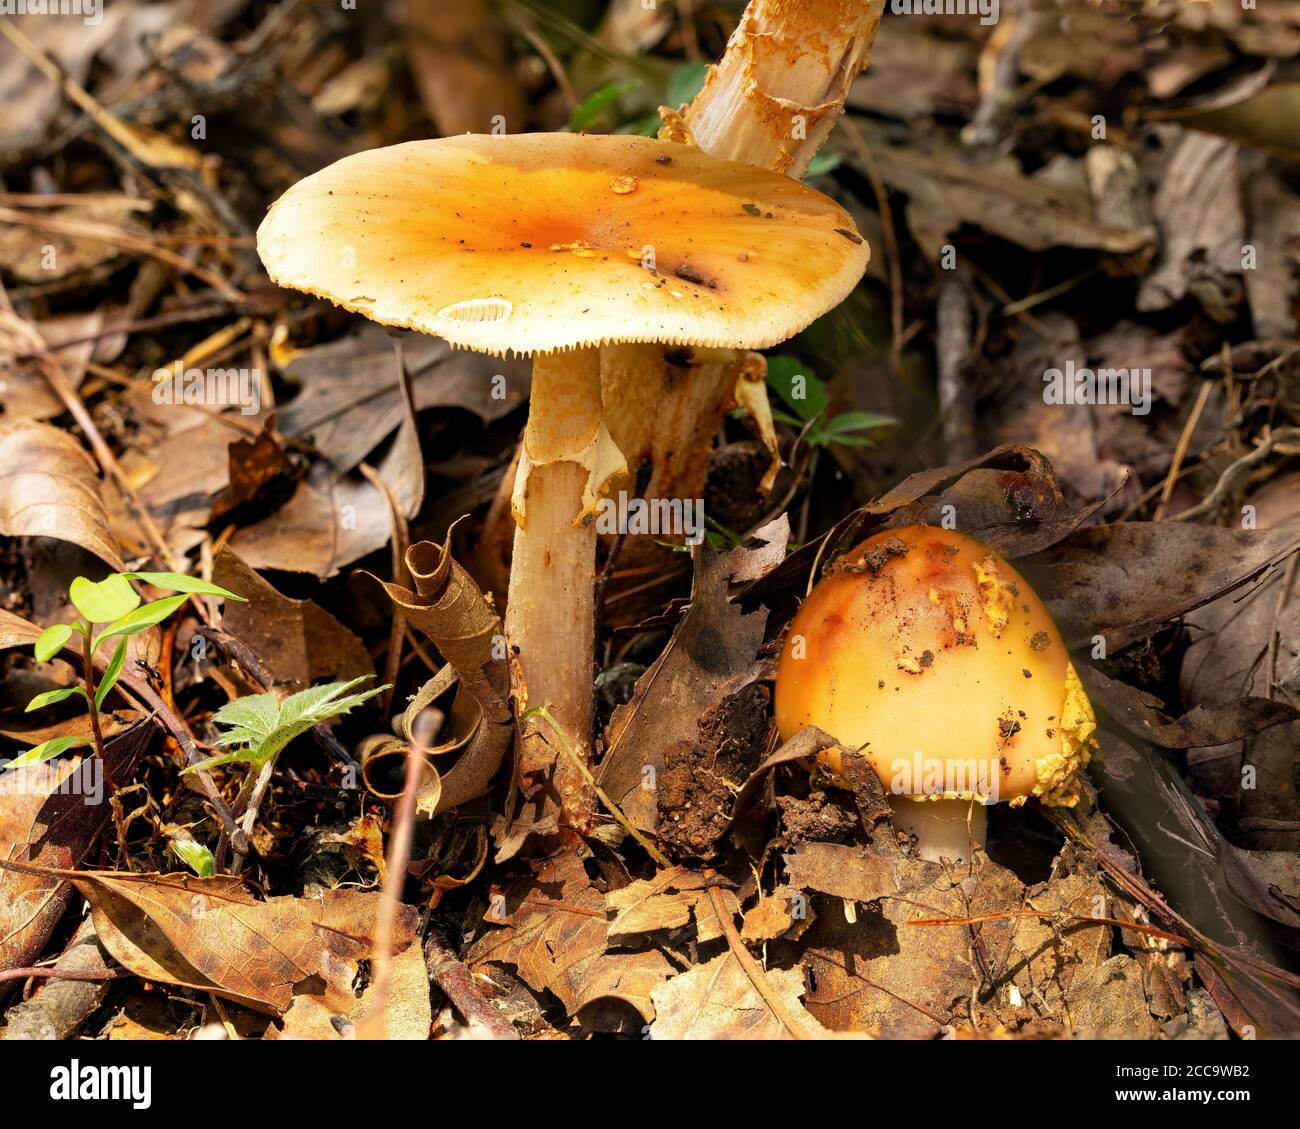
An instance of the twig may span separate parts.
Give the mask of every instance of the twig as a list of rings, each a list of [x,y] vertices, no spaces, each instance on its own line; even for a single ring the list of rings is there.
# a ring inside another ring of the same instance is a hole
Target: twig
[[[1232,463],[1223,471],[1211,493],[1200,503],[1172,517],[1172,521],[1189,521],[1214,511],[1222,504],[1239,479],[1253,467],[1264,461],[1278,444],[1300,441],[1300,426],[1275,429],[1252,451]]]
[[[0,983],[16,980],[35,979],[48,979],[94,981],[122,978],[134,975],[130,970],[123,968],[82,971],[51,966],[34,966],[0,970]]]
[[[800,1040],[808,1039],[807,1032],[794,1022],[784,1003],[772,988],[763,969],[745,947],[723,898],[720,887],[710,885],[707,889],[710,902],[722,928],[732,953],[764,1002],[793,1038]]]
[[[1170,501],[1195,429],[1213,386],[1212,382],[1205,380],[1201,384],[1197,397],[1177,443],[1161,493],[1161,497],[1154,514],[1153,521],[1158,522],[1163,520],[1164,514]]]
[[[372,962],[372,1005],[358,1031],[358,1038],[385,1040],[388,1036],[387,1015],[396,919],[410,859],[418,785],[428,746],[432,743],[433,733],[417,734],[418,725],[413,725],[407,745],[404,786],[395,811],[375,929]],[[434,731],[442,726],[443,714],[432,709]]]
[[[590,770],[577,755],[563,730],[545,705],[527,710],[524,719],[536,716],[546,720],[556,734],[562,751],[577,767],[585,781],[614,817],[643,848],[660,867],[667,868],[671,865],[663,854],[627,818],[618,806],[596,782]]]
[[[446,942],[435,925],[424,939],[424,955],[427,969],[430,976],[468,1023],[484,1027],[492,1038],[515,1041],[520,1037],[513,1024],[487,1001],[476,983],[469,967],[462,962]]]

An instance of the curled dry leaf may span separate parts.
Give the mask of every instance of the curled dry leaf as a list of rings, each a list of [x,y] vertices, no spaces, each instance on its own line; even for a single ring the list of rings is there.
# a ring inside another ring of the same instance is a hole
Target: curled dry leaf
[[[101,496],[101,483],[94,463],[70,434],[48,425],[25,420],[10,424],[0,424],[0,463],[6,470],[0,478],[0,534],[13,537],[54,537],[89,549],[118,572],[125,569],[109,529],[108,516]]]
[[[426,635],[459,678],[460,688],[476,701],[481,716],[455,764],[441,773],[441,791],[435,811],[444,811],[485,793],[505,756],[514,733],[503,629],[498,615],[469,574],[451,557],[451,530],[442,546],[422,541],[408,548],[405,560],[416,590],[378,580],[408,622]],[[433,679],[420,694],[431,702],[435,692],[427,694]]]

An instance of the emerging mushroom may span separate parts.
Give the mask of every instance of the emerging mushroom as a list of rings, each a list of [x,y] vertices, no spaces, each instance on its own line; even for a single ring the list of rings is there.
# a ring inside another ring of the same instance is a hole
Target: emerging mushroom
[[[847,212],[824,196],[789,178],[706,156],[695,148],[646,138],[538,134],[460,137],[406,144],[352,155],[301,181],[274,205],[258,231],[258,250],[273,280],[329,299],[378,321],[438,335],[453,345],[494,354],[535,354],[530,415],[514,490],[515,538],[505,633],[518,654],[528,701],[546,705],[584,757],[590,744],[594,630],[595,509],[608,482],[627,468],[603,421],[601,378],[606,346],[635,342],[723,348],[764,348],[783,341],[844,298],[865,270],[868,251]],[[583,825],[591,794],[576,769],[560,768],[555,781],[569,822]]]
[[[775,692],[776,720],[783,739],[812,724],[826,731],[847,748],[861,748],[893,798],[896,829],[915,836],[923,858],[968,861],[971,842],[984,844],[986,804],[1006,800],[1019,807],[1031,796],[1048,805],[1073,806],[1077,800],[1077,774],[1087,763],[1096,720],[1057,628],[1039,598],[1007,562],[964,534],[926,526],[911,526],[877,533],[832,563],[794,617],[780,663]],[[821,755],[831,773],[841,772],[840,750]]]

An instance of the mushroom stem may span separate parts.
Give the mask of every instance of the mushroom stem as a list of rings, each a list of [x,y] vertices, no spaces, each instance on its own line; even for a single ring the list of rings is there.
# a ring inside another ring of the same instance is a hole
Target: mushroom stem
[[[883,10],[883,0],[751,0],[718,65],[711,69],[707,82],[683,116],[694,143],[710,155],[740,161],[799,178],[831,131],[854,79],[867,62]]]
[[[682,115],[685,131],[670,121],[659,137],[691,141],[708,155],[738,161],[800,178],[835,124],[851,84],[867,62],[881,17],[884,0],[751,0],[719,63],[711,69],[707,83]],[[606,391],[610,430],[632,465],[650,460],[655,468],[644,495],[648,499],[695,499],[703,494],[712,442],[745,377],[742,357],[736,364],[699,363],[686,375],[666,362],[662,346],[621,346],[614,375],[619,384],[613,395]],[[642,536],[624,545],[621,563],[632,566],[665,559],[661,548]]]
[[[516,523],[504,630],[517,661],[512,664],[512,688],[519,706],[546,706],[584,763],[590,763],[593,706],[594,608],[596,530],[590,519],[592,505],[611,474],[625,467],[604,429],[600,396],[601,350],[593,348],[539,356],[534,361],[530,413],[518,467],[514,503]],[[559,797],[562,822],[584,831],[594,809],[594,796],[579,770],[546,741],[526,741],[521,770],[526,782],[548,779]],[[524,732],[553,738],[529,723]]]
[[[956,799],[916,799],[906,795],[890,797],[894,813],[893,824],[895,830],[915,838],[917,853],[928,862],[946,859],[955,863],[965,863],[971,861],[971,844],[983,848],[987,832],[987,813],[985,805],[978,802]]]

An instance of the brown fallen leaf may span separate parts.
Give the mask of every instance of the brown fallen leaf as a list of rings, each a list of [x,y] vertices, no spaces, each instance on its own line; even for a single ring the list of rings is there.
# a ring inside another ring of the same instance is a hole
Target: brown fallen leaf
[[[1099,221],[1084,177],[1078,184],[1055,181],[1040,174],[1025,175],[1013,157],[979,157],[958,149],[926,153],[887,144],[873,144],[870,152],[886,184],[909,195],[908,220],[918,242],[930,258],[938,260],[949,236],[966,222],[1032,251],[1043,251],[1056,247],[1087,247],[1119,253],[1135,252],[1153,242],[1156,233],[1148,228],[1116,228]]]
[[[594,888],[576,852],[568,851],[542,863],[535,876],[522,878],[494,897],[485,922],[500,927],[491,930],[472,945],[465,960],[472,966],[488,962],[500,962],[515,966],[521,978],[536,991],[551,991],[561,1002],[570,1016],[597,1002],[616,1000],[632,1007],[647,1023],[655,1019],[650,991],[676,971],[659,950],[608,952],[610,922],[604,894]]]
[[[674,867],[659,871],[652,879],[637,880],[606,895],[607,906],[616,912],[607,932],[611,940],[682,927],[703,915],[706,921],[713,922],[716,916],[705,893],[705,887],[720,880],[705,871]],[[710,938],[698,937],[702,941]]]
[[[616,709],[609,725],[606,754],[597,771],[597,782],[639,829],[652,832],[660,821],[656,787],[646,787],[647,778],[657,783],[664,774],[670,748],[688,753],[700,744],[699,724],[711,707],[750,684],[754,678],[753,667],[768,615],[764,608],[747,613],[727,598],[727,588],[732,569],[746,559],[745,550],[734,550],[739,556],[719,556],[704,543],[696,547],[692,602],[657,661],[639,678],[631,702]]]
[[[729,950],[654,988],[651,994],[656,1016],[649,1029],[650,1038],[677,1040],[754,1039],[789,1038],[789,1033],[761,995],[735,955]],[[764,974],[771,990],[777,994],[789,1018],[796,1023],[804,1038],[821,1038],[829,1034],[799,1003],[806,992],[802,971],[795,969],[768,969]]]
[[[873,502],[854,511],[821,536],[806,543],[744,589],[742,596],[767,598],[781,591],[806,591],[811,571],[828,563],[880,528],[911,524],[943,525],[947,506],[955,507],[961,530],[1010,559],[1018,559],[1051,547],[1082,525],[1105,501],[1076,509],[1065,500],[1050,462],[1038,451],[1029,447],[1007,444],[972,459],[914,473]]]
[[[285,897],[257,901],[237,877],[200,878],[185,874],[143,874],[103,871],[37,870],[37,875],[69,882],[89,901],[99,941],[117,962],[145,979],[211,992],[259,1010],[282,1013],[288,1009],[302,981],[319,980],[322,984],[309,990],[338,1014],[351,1014],[356,961],[370,958],[379,899],[378,893],[343,890],[326,891],[321,899]],[[413,907],[402,905],[397,914],[394,937],[395,952],[403,952],[415,939],[418,914]]]
[[[45,797],[25,829],[18,827],[12,841],[0,844],[0,861],[41,868],[36,871],[0,868],[0,970],[35,964],[74,893],[64,872],[80,863],[108,824],[111,813],[105,794],[104,767],[96,756],[78,760],[74,769],[51,768],[60,786]],[[114,781],[127,781],[157,732],[152,725],[143,724],[106,743],[107,770]],[[26,820],[25,810],[18,818]]]
[[[399,1041],[423,1041],[428,1039],[432,1021],[429,977],[419,944],[412,944],[393,958],[388,989],[387,1039]],[[336,1041],[352,1037],[373,1006],[374,986],[372,982],[348,1011],[336,1012],[316,995],[296,994],[283,1018],[284,1033],[268,1034],[268,1037]]]
[[[1044,599],[1071,646],[1092,646],[1092,636],[1103,635],[1109,654],[1147,636],[1186,613],[1252,581],[1300,547],[1300,529],[1261,531],[1181,524],[1129,522],[1079,530],[1026,565],[1026,573]]]
[[[414,333],[400,333],[368,323],[354,336],[297,352],[284,369],[287,379],[301,383],[301,391],[279,411],[280,431],[288,437],[311,440],[340,473],[353,469],[401,423],[404,416],[397,365],[397,346],[409,381],[415,411],[435,408],[462,408],[489,423],[518,408],[526,399],[531,381],[528,362],[450,349],[441,339]]]
[[[78,544],[96,554],[115,571],[125,570],[109,529],[108,518],[101,495],[101,483],[94,463],[70,434],[49,425],[28,421],[0,424],[0,464],[6,471],[0,478],[0,534],[12,537],[52,537]]]
[[[438,131],[444,135],[491,132],[498,115],[504,127],[512,132],[523,127],[525,120],[522,94],[513,76],[501,27],[485,0],[467,0],[436,10],[415,4],[406,11],[404,40],[410,67],[425,108]]]
[[[213,561],[213,582],[243,595],[248,603],[230,604],[223,617],[223,627],[249,646],[265,664],[277,682],[307,686],[321,679],[346,680],[374,673],[373,665],[362,641],[312,600],[298,600],[282,595],[226,545]]]

